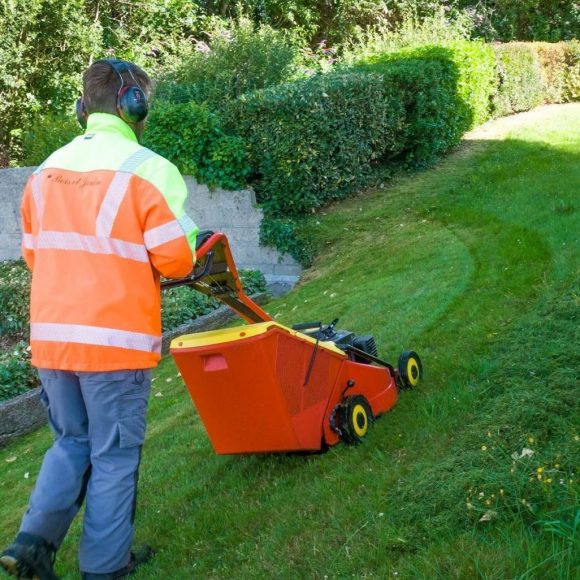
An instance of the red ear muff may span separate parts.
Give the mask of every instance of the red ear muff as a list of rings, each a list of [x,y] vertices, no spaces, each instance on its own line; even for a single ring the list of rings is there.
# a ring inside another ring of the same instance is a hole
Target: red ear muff
[[[87,113],[84,102],[82,97],[76,100],[75,107],[75,111],[77,120],[83,129],[85,129],[87,125]]]
[[[117,110],[120,116],[125,122],[133,124],[144,120],[148,113],[148,102],[147,97],[142,89],[137,86],[123,86],[119,91],[117,99]]]

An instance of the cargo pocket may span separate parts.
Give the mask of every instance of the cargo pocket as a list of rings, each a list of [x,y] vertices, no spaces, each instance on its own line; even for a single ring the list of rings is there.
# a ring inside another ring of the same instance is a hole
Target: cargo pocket
[[[135,416],[123,418],[118,422],[119,436],[119,448],[125,448],[138,447],[142,446],[144,441],[146,428],[146,420],[145,415],[141,416]]]
[[[119,397],[119,418],[122,418],[138,416],[145,416],[147,412],[148,401],[151,387],[149,380],[141,384],[135,383],[131,383]]]
[[[120,446],[122,448],[141,446],[144,442],[146,427],[146,417],[151,384],[151,373],[147,371],[136,371],[127,391],[122,394],[119,399],[119,419],[118,426],[119,430]]]

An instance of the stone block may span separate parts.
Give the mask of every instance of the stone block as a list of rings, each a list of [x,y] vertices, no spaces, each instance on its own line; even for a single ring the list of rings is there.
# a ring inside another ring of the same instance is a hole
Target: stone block
[[[47,415],[45,409],[40,400],[40,388],[32,390],[6,402],[0,404],[0,447],[4,446],[10,441],[18,437],[34,430],[47,423]]]

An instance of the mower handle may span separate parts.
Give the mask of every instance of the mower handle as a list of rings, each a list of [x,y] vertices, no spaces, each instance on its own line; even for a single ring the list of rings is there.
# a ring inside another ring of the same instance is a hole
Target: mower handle
[[[319,322],[302,323],[294,324],[292,327],[293,330],[299,331],[306,330],[312,328],[316,328],[321,329],[322,327],[322,322],[318,321]]]

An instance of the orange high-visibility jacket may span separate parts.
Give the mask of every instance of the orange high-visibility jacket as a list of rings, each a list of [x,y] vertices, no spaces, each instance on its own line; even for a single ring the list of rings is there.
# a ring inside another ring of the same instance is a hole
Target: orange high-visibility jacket
[[[116,116],[98,113],[89,116],[86,133],[51,155],[32,175],[25,188],[21,208],[23,231],[22,253],[32,272],[31,305],[30,309],[32,364],[37,367],[78,371],[104,371],[155,367],[161,352],[160,275],[171,278],[186,276],[193,269],[197,226],[185,213],[186,186],[177,168],[164,158],[139,145],[131,128]]]

